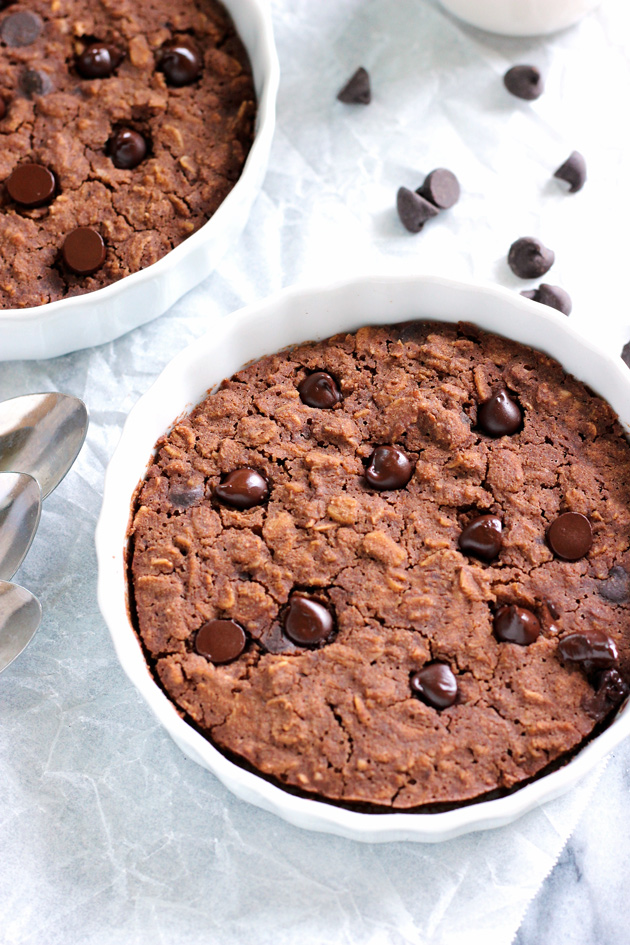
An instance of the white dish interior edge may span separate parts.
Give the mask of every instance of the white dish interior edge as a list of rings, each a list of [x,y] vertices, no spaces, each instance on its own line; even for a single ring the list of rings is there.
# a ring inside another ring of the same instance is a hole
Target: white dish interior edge
[[[507,796],[434,814],[397,812],[380,814],[352,811],[292,794],[229,761],[184,720],[151,677],[127,613],[124,557],[131,496],[146,470],[156,439],[174,424],[175,419],[200,401],[207,391],[249,361],[298,342],[322,339],[343,330],[353,331],[362,326],[422,318],[450,322],[465,320],[549,353],[614,406],[627,432],[630,418],[630,374],[624,364],[586,342],[559,312],[494,286],[467,285],[443,279],[420,277],[361,278],[322,288],[293,288],[234,313],[176,356],[130,413],[106,474],[103,503],[96,534],[99,569],[98,600],[124,670],[177,744],[188,756],[213,772],[235,795],[302,827],[369,842],[409,840],[432,842],[445,840],[467,832],[501,826],[566,791],[588,772],[630,732],[630,713],[624,705],[611,725],[564,766]]]

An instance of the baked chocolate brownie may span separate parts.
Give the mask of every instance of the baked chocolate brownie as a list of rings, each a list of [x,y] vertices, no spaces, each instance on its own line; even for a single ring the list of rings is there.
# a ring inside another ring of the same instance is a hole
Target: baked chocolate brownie
[[[237,181],[252,142],[255,96],[248,56],[225,9],[214,0],[0,0],[0,308],[32,306],[94,290],[154,263],[209,219]]]
[[[630,672],[630,449],[611,407],[545,354],[468,325],[420,323],[368,328],[267,356],[236,373],[158,441],[154,458],[133,502],[129,561],[131,608],[151,670],[185,718],[228,755],[285,786],[334,802],[401,811],[462,802],[512,789],[568,757],[610,718],[628,692]]]

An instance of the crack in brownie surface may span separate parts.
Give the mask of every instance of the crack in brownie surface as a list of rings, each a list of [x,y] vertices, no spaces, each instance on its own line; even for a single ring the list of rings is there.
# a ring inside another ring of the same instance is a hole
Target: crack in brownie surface
[[[551,359],[519,344],[465,325],[411,324],[364,329],[266,357],[236,373],[164,436],[134,502],[130,578],[138,628],[151,669],[172,700],[215,745],[278,782],[331,801],[400,809],[467,801],[492,791],[512,789],[575,750],[625,697],[629,675],[630,450],[612,409]],[[247,644],[231,662],[217,665],[194,644],[201,626],[232,620],[246,632]],[[568,511],[589,519],[593,540],[577,561],[556,556],[546,536],[550,526]],[[519,418],[508,412],[510,434],[490,435],[479,425],[477,408],[503,390],[519,408]],[[226,505],[221,484],[242,469],[259,488],[247,509]],[[374,485],[366,473],[376,449],[387,446],[392,478]],[[288,612],[307,619],[311,601],[318,606],[313,635],[287,631]],[[469,525],[488,515],[492,531],[473,544]],[[299,391],[316,389],[323,408],[304,402]],[[305,379],[321,372],[330,380],[305,384]]]
[[[0,308],[33,306],[97,289],[154,263],[207,222],[240,177],[252,140],[255,99],[250,63],[225,8],[212,0],[32,0],[4,5],[0,17]],[[65,238],[77,227],[95,228],[106,244],[105,261],[92,273],[82,274],[69,266],[62,250]],[[11,174],[25,164],[42,166],[55,175],[56,188],[43,206],[21,204],[12,199]],[[186,69],[172,67],[179,49]]]

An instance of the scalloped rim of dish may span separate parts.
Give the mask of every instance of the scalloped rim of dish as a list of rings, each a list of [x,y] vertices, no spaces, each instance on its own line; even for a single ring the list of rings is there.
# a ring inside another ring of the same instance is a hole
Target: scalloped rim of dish
[[[229,228],[232,216],[239,204],[248,204],[243,226],[265,175],[275,127],[276,103],[280,74],[270,6],[266,0],[219,0],[228,11],[247,50],[252,66],[258,101],[254,139],[240,176],[234,186],[209,220],[194,233],[156,262],[111,284],[87,293],[25,308],[0,309],[0,345],[2,349],[2,360],[56,357],[80,349],[108,342],[164,313],[166,307],[145,317],[136,307],[126,326],[106,332],[101,324],[95,324],[94,341],[85,338],[85,319],[90,320],[90,308],[107,306],[112,313],[125,303],[125,297],[158,281],[166,282],[174,271],[185,264],[187,257]],[[24,329],[31,333],[38,329],[48,332],[53,325],[60,326],[68,340],[50,344],[51,353],[43,353],[41,344],[31,352],[29,344],[15,343],[14,333]],[[220,254],[216,253],[207,270],[191,279],[178,298],[212,272],[223,254],[230,248],[229,239]],[[252,29],[254,42],[245,41],[242,26],[250,15],[254,18]],[[175,303],[177,298],[171,298],[167,307]]]
[[[624,366],[580,336],[560,313],[495,286],[454,282],[446,279],[421,276],[377,276],[338,282],[326,287],[293,287],[232,314],[177,355],[131,411],[106,473],[102,508],[95,536],[99,567],[98,600],[122,667],[176,743],[187,755],[214,773],[234,794],[298,826],[367,842],[411,841],[440,842],[468,832],[502,826],[570,789],[630,733],[630,713],[627,702],[618,712],[615,721],[563,766],[506,796],[436,813],[364,813],[294,794],[232,762],[182,718],[151,675],[127,612],[124,559],[132,493],[145,472],[156,438],[172,426],[176,418],[200,401],[208,389],[249,361],[298,342],[325,338],[338,331],[353,331],[366,324],[390,324],[407,320],[466,321],[546,352],[611,403],[627,433],[630,426],[621,409],[630,403],[630,376]],[[207,367],[213,358],[226,366],[221,373]],[[173,403],[168,419],[163,416]]]

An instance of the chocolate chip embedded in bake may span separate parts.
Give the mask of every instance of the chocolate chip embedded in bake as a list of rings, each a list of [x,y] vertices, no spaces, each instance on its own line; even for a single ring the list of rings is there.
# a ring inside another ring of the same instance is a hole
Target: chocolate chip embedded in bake
[[[33,306],[98,289],[155,263],[208,221],[237,182],[252,144],[256,103],[251,64],[226,9],[216,0],[152,0],[148,2],[68,0],[31,0],[0,8],[0,114],[4,169],[0,175],[0,309]],[[99,265],[73,266],[63,248],[68,234],[77,229],[97,231],[107,250]]]
[[[267,356],[239,370],[162,438],[133,510],[131,582],[139,632],[153,675],[176,706],[218,748],[279,784],[319,799],[382,810],[422,810],[433,804],[456,806],[493,791],[506,792],[569,757],[613,714],[627,694],[630,677],[630,558],[630,448],[610,407],[546,355],[471,326],[416,322],[398,326],[369,327]]]

